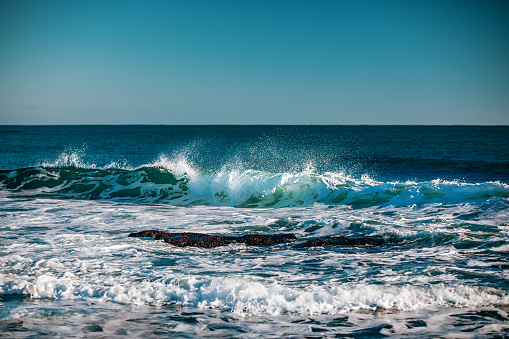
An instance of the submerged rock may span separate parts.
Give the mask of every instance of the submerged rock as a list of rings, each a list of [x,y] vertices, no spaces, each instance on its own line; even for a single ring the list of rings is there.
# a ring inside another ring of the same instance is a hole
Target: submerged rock
[[[248,234],[240,236],[231,236],[213,235],[201,233],[193,233],[189,232],[173,233],[156,230],[146,230],[140,232],[130,233],[129,237],[155,238],[157,240],[163,239],[167,243],[180,247],[191,246],[205,248],[210,248],[228,245],[232,243],[243,243],[247,245],[270,245],[280,243],[285,243],[294,242],[298,240],[295,234],[290,233],[286,234],[275,234],[271,235],[263,234]],[[353,237],[335,236],[328,236],[310,239],[302,243],[296,245],[296,247],[336,246],[341,245],[381,245],[385,243],[383,237],[376,235],[374,236]]]
[[[294,234],[277,234],[273,235],[255,234],[249,234],[241,236],[224,236],[199,233],[181,232],[183,233],[173,233],[155,230],[147,230],[135,233],[130,233],[128,237],[138,237],[155,238],[156,240],[163,239],[165,242],[179,247],[192,246],[208,248],[223,246],[233,243],[244,243],[248,245],[269,245],[278,243],[296,241],[297,239]]]
[[[289,242],[297,241],[297,237],[293,234],[278,234],[274,235],[254,234],[248,234],[240,237],[236,238],[236,242],[240,242],[249,245],[270,245],[278,243]]]
[[[206,248],[211,248],[226,245],[225,238],[224,236],[218,236],[205,234],[187,233],[169,233],[168,235],[163,237],[164,242],[180,247],[192,246]]]
[[[302,244],[296,245],[299,247],[312,247],[323,246],[356,245],[380,245],[384,244],[384,238],[378,235],[373,236],[355,237],[334,236],[330,236],[317,238],[308,240]]]
[[[167,234],[167,232],[156,230],[145,230],[143,231],[132,233],[129,234],[128,237],[133,237],[152,238],[156,238],[157,236],[158,235],[163,234]]]

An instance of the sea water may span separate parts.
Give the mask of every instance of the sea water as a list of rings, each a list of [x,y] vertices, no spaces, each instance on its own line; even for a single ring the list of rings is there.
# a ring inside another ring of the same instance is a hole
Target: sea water
[[[413,126],[0,126],[0,337],[52,336],[217,337],[361,337],[406,336],[479,337],[508,336],[509,324],[509,127]],[[230,235],[293,233],[301,240],[325,236],[382,236],[386,244],[379,246],[330,246],[299,248],[287,243],[268,246],[237,244],[214,248],[176,247],[154,239],[128,238],[129,233],[148,229]]]

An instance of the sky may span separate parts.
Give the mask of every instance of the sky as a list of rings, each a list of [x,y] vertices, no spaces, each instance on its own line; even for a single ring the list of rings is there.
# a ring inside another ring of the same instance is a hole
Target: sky
[[[0,0],[0,124],[233,124],[402,125],[425,124],[454,125],[509,125],[509,1],[478,0],[342,1],[309,0],[179,1],[111,1]]]

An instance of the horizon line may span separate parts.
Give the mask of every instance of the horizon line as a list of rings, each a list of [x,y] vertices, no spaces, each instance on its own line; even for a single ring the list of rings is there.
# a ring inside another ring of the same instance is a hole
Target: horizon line
[[[66,126],[176,126],[184,126],[188,127],[195,126],[245,126],[243,127],[252,126],[256,126],[260,127],[265,126],[318,126],[322,127],[325,126],[349,126],[353,127],[358,126],[376,126],[380,127],[384,126],[389,127],[394,127],[398,126],[403,127],[409,127],[413,126],[418,127],[420,126],[425,127],[434,127],[432,126],[441,127],[509,127],[509,124],[488,124],[484,125],[472,124],[96,124],[90,123],[92,124],[0,124],[0,127],[14,126],[39,127],[47,126],[45,127]]]

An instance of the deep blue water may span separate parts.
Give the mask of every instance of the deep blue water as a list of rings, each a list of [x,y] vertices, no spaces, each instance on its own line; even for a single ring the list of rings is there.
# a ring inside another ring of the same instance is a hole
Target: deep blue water
[[[175,336],[351,336],[491,336],[508,334],[509,287],[509,126],[0,126],[0,331],[0,335],[82,335]],[[294,233],[300,239],[328,236],[383,236],[384,246],[326,246],[301,250],[285,244],[259,247],[236,244],[207,250],[193,247],[178,248],[155,240],[127,238],[128,233],[146,229],[236,235],[251,233]]]

